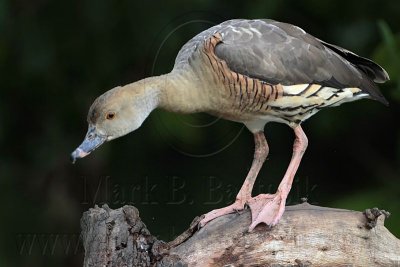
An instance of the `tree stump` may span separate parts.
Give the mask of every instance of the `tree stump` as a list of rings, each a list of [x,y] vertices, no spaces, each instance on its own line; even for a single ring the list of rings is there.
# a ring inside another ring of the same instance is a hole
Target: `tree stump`
[[[138,210],[132,206],[126,206],[112,211],[106,204],[102,208],[96,207],[84,213],[81,222],[83,244],[85,251],[84,266],[159,266],[323,266],[400,266],[400,241],[383,226],[386,213],[375,208],[364,212],[319,207],[304,203],[296,206],[288,206],[279,224],[272,228],[262,225],[257,226],[253,232],[248,232],[251,216],[249,210],[221,217],[210,222],[203,228],[197,229],[197,219],[192,223],[191,227],[176,239],[168,243],[158,240],[152,236],[140,219]]]

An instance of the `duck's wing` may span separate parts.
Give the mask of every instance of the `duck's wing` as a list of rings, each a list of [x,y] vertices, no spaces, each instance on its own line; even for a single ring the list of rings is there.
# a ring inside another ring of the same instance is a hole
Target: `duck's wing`
[[[335,88],[357,87],[367,93],[374,99],[386,104],[387,102],[374,82],[383,82],[389,79],[388,75],[384,69],[372,61],[361,57],[349,51],[337,46],[329,44],[318,39],[296,26],[271,20],[236,20],[224,22],[214,29],[222,35],[222,42],[216,46],[215,53],[219,58],[225,61],[230,69],[236,72],[274,84],[290,85],[312,83]]]

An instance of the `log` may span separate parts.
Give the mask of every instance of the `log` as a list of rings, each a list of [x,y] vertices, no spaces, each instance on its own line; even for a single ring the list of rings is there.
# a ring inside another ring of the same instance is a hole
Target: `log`
[[[200,218],[196,218],[187,231],[169,243],[158,240],[152,235],[140,219],[138,210],[132,206],[127,206],[114,210],[105,205],[101,208],[96,207],[84,213],[81,220],[83,246],[85,251],[84,266],[155,266],[160,267],[171,266],[400,266],[400,241],[385,228],[384,221],[388,214],[375,208],[362,212],[321,207],[305,203],[294,206],[288,206],[279,224],[272,228],[262,225],[257,226],[253,232],[248,232],[251,216],[247,209],[239,213],[223,216],[208,223],[205,227],[198,229],[197,224]]]

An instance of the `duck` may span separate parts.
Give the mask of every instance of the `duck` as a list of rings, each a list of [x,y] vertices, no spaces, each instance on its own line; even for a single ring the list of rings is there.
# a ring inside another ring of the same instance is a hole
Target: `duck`
[[[203,227],[209,222],[224,215],[250,208],[251,213],[250,232],[259,224],[265,224],[269,227],[276,226],[283,215],[287,199],[297,170],[308,145],[308,139],[301,126],[304,121],[323,109],[366,98],[376,100],[387,106],[388,102],[378,88],[377,84],[389,81],[389,76],[385,70],[376,63],[341,47],[322,41],[295,25],[268,19],[233,19],[214,26],[200,33],[187,42],[178,53],[172,71],[166,74],[150,77],[122,86],[115,87],[98,97],[90,107],[87,118],[88,130],[83,143],[70,155],[73,162],[88,155],[104,143],[123,136],[138,129],[153,110],[157,108],[184,114],[203,112],[228,120],[244,124],[254,138],[254,154],[252,164],[241,188],[232,204],[209,212],[203,215],[198,226]],[[275,193],[265,193],[253,197],[252,192],[257,176],[269,153],[269,146],[264,134],[264,127],[269,122],[276,122],[288,125],[294,131],[294,140],[292,156],[287,169]]]

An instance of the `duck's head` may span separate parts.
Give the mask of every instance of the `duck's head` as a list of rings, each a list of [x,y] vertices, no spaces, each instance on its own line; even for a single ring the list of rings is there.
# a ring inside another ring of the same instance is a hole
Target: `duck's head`
[[[71,160],[73,163],[78,159],[86,156],[105,142],[112,140],[127,134],[139,128],[148,115],[157,106],[157,95],[153,93],[151,89],[146,90],[143,88],[132,88],[132,84],[124,87],[117,87],[108,91],[96,99],[90,108],[87,116],[88,126],[88,131],[84,140],[80,146],[71,154]]]

